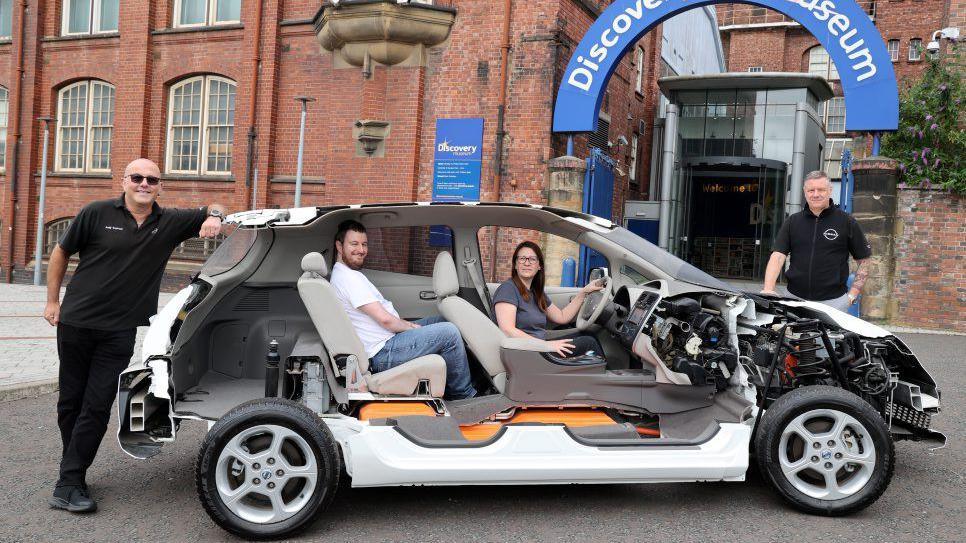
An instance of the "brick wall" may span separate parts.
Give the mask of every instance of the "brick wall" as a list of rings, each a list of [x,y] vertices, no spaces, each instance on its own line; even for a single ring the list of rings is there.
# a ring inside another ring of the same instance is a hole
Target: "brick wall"
[[[895,248],[896,266],[894,297],[896,301],[893,320],[899,325],[966,332],[966,199],[939,190],[900,189],[898,203],[898,229]]]
[[[743,4],[722,4],[717,7],[719,20],[722,30],[727,67],[729,71],[746,72],[750,66],[762,66],[765,71],[783,71],[787,72],[807,70],[807,50],[819,43],[810,33],[780,13],[764,8]],[[875,23],[884,41],[899,39],[899,59],[893,64],[900,86],[907,85],[919,77],[925,69],[924,61],[908,61],[909,41],[914,38],[921,39],[924,47],[934,31],[942,27],[945,19],[947,0],[891,0],[875,2],[861,0],[857,2],[868,11],[875,5]],[[771,27],[736,28],[735,25],[759,24],[772,23]],[[957,3],[962,4],[964,0],[951,0],[954,5],[950,8],[953,13]]]
[[[496,139],[503,12],[503,3],[486,0],[452,1],[458,12],[449,42],[430,52],[427,67],[376,67],[371,78],[364,80],[360,68],[335,69],[332,55],[320,50],[311,21],[321,6],[320,0],[263,0],[261,38],[255,39],[256,2],[242,2],[241,24],[188,30],[173,28],[173,0],[121,2],[119,32],[105,36],[61,37],[61,0],[32,0],[26,13],[22,110],[20,127],[10,127],[7,162],[11,164],[13,133],[21,133],[15,213],[9,217],[9,172],[0,173],[3,230],[0,234],[0,268],[29,271],[36,225],[41,146],[37,116],[57,114],[57,91],[81,79],[105,80],[117,89],[110,172],[82,175],[53,172],[49,178],[44,223],[72,216],[87,202],[117,196],[124,166],[139,155],[151,158],[165,168],[170,88],[185,78],[205,74],[227,77],[237,83],[230,176],[193,176],[166,174],[161,205],[188,206],[217,202],[234,211],[256,207],[292,206],[300,114],[296,96],[305,95],[319,99],[309,105],[302,205],[423,200],[431,198],[435,118],[482,116],[485,120],[482,199],[545,204],[548,159],[564,154],[565,140],[550,134],[554,97],[570,53],[608,1],[570,0],[536,0],[513,3],[502,182],[496,187]],[[623,134],[629,141],[643,119],[645,130],[639,136],[639,190],[631,190],[626,174],[615,181],[614,218],[619,221],[624,198],[639,198],[645,189],[650,157],[650,133],[659,94],[656,86],[661,43],[659,30],[645,35],[645,92],[633,92],[633,54],[625,57],[608,87],[607,111],[612,117],[610,141]],[[392,123],[384,159],[357,157],[351,128],[359,119],[379,119]],[[0,84],[13,91],[19,29],[16,11],[13,43],[0,43]],[[256,134],[252,172],[248,172],[249,134]],[[615,158],[626,173],[630,152],[625,146]],[[577,153],[586,156],[586,138],[577,138]],[[17,98],[10,96],[12,112]]]
[[[759,66],[765,71],[792,72],[808,71],[809,50],[818,45],[818,41],[805,29],[779,12],[747,4],[721,4],[716,6],[721,32],[727,70],[746,73],[750,67]],[[947,6],[950,14],[966,12],[962,6],[966,0],[887,0],[883,1],[859,0],[858,4],[868,12],[876,14],[874,21],[884,41],[899,40],[899,56],[893,65],[900,90],[914,84],[926,69],[925,60],[908,61],[910,39],[920,38],[924,48],[933,32],[943,27],[947,18]],[[850,137],[854,139],[853,151],[858,158],[871,152],[871,139],[860,133],[834,134],[833,137]],[[839,81],[830,81],[835,96],[843,96],[843,91]]]

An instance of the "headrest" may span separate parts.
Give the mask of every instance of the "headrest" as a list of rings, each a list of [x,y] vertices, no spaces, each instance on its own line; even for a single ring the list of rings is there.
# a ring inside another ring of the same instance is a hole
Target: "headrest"
[[[439,299],[458,294],[459,290],[459,281],[456,267],[453,258],[449,252],[445,251],[439,253],[434,264],[433,277],[433,287],[436,294]]]
[[[303,271],[317,274],[323,277],[327,275],[328,271],[327,265],[323,255],[318,252],[312,252],[305,255],[302,260],[301,264]]]

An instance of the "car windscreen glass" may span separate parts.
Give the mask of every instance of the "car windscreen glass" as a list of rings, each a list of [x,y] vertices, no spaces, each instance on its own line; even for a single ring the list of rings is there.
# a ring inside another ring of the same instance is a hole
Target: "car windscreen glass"
[[[240,228],[237,224],[230,223],[223,226],[222,233],[226,238],[202,267],[200,274],[212,277],[227,272],[236,266],[247,254],[253,245],[257,234],[256,228]]]
[[[601,234],[605,237],[646,260],[653,265],[666,273],[674,279],[702,286],[736,292],[740,290],[725,282],[708,274],[700,269],[662,249],[643,238],[623,228],[616,228],[608,232]]]

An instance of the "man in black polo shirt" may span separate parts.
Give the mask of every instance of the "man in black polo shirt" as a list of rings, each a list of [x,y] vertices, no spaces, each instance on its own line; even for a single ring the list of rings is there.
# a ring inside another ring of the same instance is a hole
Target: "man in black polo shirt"
[[[868,276],[871,247],[856,220],[833,203],[830,197],[832,185],[826,173],[814,170],[805,177],[804,190],[807,206],[800,212],[789,216],[782,226],[766,269],[763,294],[775,294],[776,282],[787,257],[792,257],[786,274],[789,292],[802,299],[820,302],[845,312],[857,299]],[[850,253],[859,265],[851,289],[846,286],[849,274],[848,258]]]
[[[81,209],[51,255],[48,268],[48,298],[44,318],[57,329],[60,392],[57,407],[63,447],[59,478],[49,504],[75,513],[96,511],[96,503],[91,497],[84,479],[106,430],[121,371],[128,365],[133,353],[137,327],[149,324],[148,318],[157,311],[160,284],[167,261],[175,247],[191,237],[214,237],[220,230],[225,208],[217,205],[194,209],[161,208],[156,202],[162,188],[159,167],[148,159],[137,159],[126,167],[122,181],[123,192],[119,198],[94,202]],[[69,256],[80,253],[80,260],[61,305],[59,295]]]

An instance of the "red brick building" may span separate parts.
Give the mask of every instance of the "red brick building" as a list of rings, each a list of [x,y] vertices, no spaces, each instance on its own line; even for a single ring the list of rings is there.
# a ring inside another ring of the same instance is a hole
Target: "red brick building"
[[[525,3],[493,0],[454,0],[427,5],[397,5],[395,1],[343,0],[339,10],[362,4],[395,10],[410,10],[454,20],[447,39],[439,45],[416,50],[406,61],[390,66],[373,62],[361,68],[345,61],[346,55],[321,49],[318,36],[333,5],[315,0],[0,0],[0,116],[7,134],[0,180],[0,264],[5,282],[30,278],[38,216],[43,126],[37,117],[52,116],[45,213],[46,251],[84,203],[118,195],[124,166],[135,157],[150,157],[160,165],[165,179],[162,206],[190,206],[219,201],[233,210],[292,205],[299,129],[299,95],[316,98],[309,106],[302,205],[431,199],[435,119],[446,117],[483,117],[485,121],[482,199],[544,203],[549,159],[564,154],[565,141],[551,134],[552,103],[570,52],[608,1],[580,0],[532,0]],[[652,122],[658,99],[661,35],[655,30],[642,39],[643,63],[628,55],[611,81],[604,109],[611,122],[603,141],[637,137],[637,179],[620,176],[615,184],[615,217],[619,217],[623,200],[647,190]],[[359,138],[361,130],[384,125],[358,121],[384,122],[388,133],[369,155]],[[210,247],[189,243],[174,259],[202,259]],[[626,166],[633,153],[627,145],[614,158]],[[576,141],[577,155],[586,156],[586,137]],[[635,91],[639,68],[643,89]],[[502,58],[507,53],[505,87]]]
[[[721,4],[716,7],[728,70],[738,72],[809,72],[825,76],[830,82],[837,97],[830,100],[824,108],[824,117],[828,139],[825,168],[834,178],[841,174],[839,160],[844,148],[853,148],[857,156],[864,156],[872,147],[865,134],[845,133],[845,109],[842,88],[838,81],[838,74],[827,53],[814,37],[798,23],[778,12],[747,4]],[[925,70],[925,47],[935,31],[950,25],[951,1],[956,4],[962,0],[858,0],[857,2],[872,18],[890,52],[900,89],[915,82]]]

